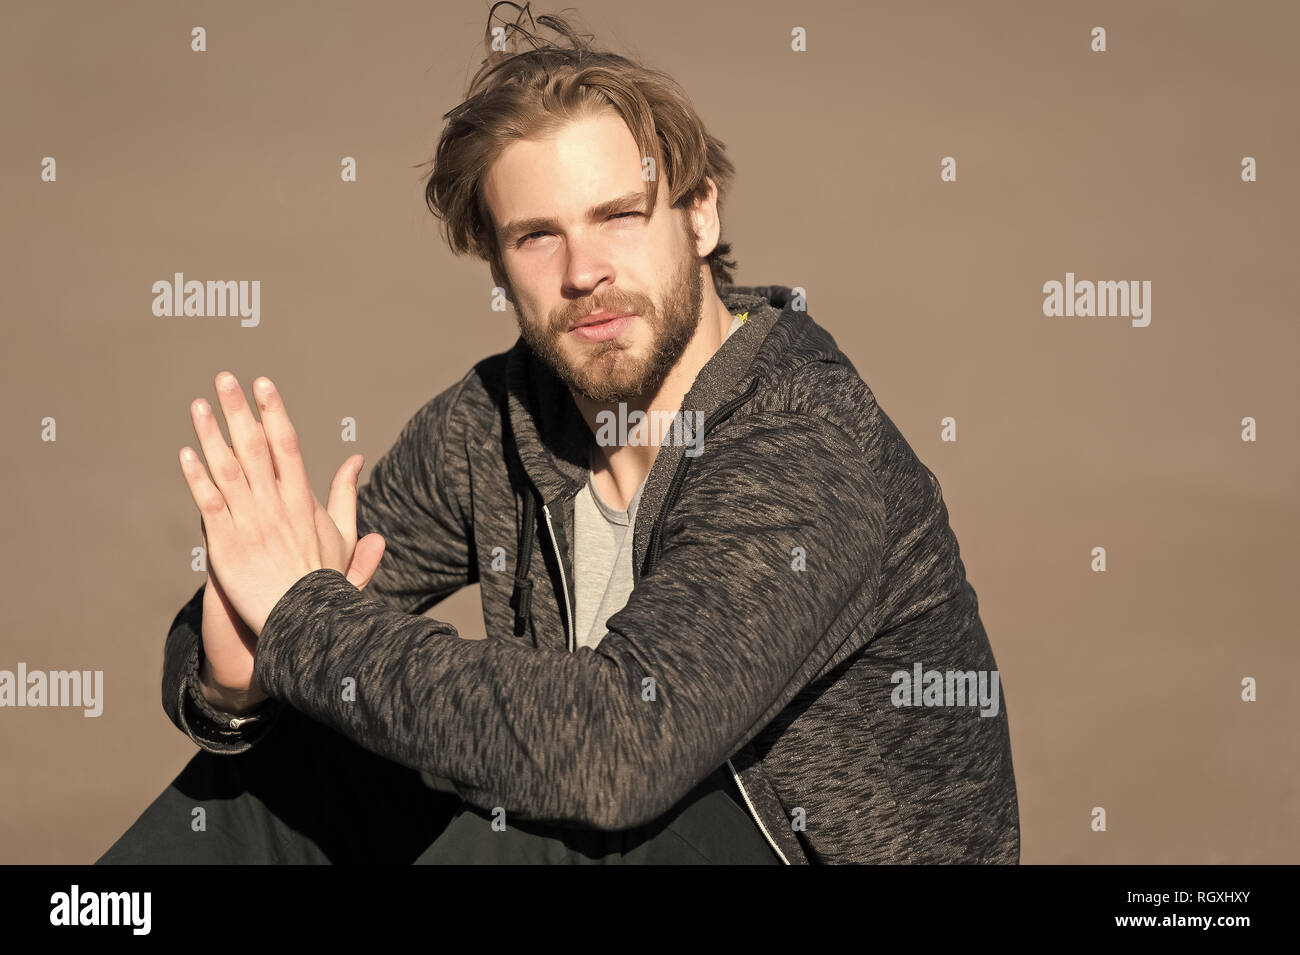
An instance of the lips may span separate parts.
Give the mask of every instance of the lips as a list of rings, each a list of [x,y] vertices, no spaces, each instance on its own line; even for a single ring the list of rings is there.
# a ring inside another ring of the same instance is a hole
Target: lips
[[[617,318],[628,317],[634,313],[606,311],[595,312],[571,326],[570,330],[602,324]]]
[[[590,343],[597,343],[618,338],[635,318],[635,313],[600,312],[589,315],[570,329],[570,333],[579,341]]]

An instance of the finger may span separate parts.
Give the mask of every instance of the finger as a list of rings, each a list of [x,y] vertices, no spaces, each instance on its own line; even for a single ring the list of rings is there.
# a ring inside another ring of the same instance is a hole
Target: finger
[[[247,513],[253,506],[252,493],[245,478],[242,467],[222,435],[210,405],[205,399],[200,398],[191,403],[192,422],[215,487],[225,498],[227,509],[233,519],[236,512]]]
[[[356,540],[356,515],[357,477],[364,463],[364,456],[354,455],[341,466],[332,483],[328,499],[327,510],[341,533],[347,540]]]
[[[310,521],[314,514],[316,501],[301,454],[298,437],[290,419],[282,397],[269,378],[261,377],[254,381],[253,391],[260,413],[262,427],[279,482],[279,493],[287,508],[301,520]]]
[[[364,589],[378,567],[386,548],[386,541],[381,535],[374,533],[362,538],[357,544],[346,577],[357,589]]]
[[[232,450],[244,470],[247,482],[255,497],[264,498],[276,489],[275,469],[262,424],[257,421],[237,379],[227,371],[217,374],[215,381],[220,404],[224,413],[230,435]]]
[[[206,472],[195,451],[187,446],[180,451],[180,465],[193,499],[201,514],[201,527],[207,544],[207,527],[221,528],[231,520],[225,497],[217,487],[209,480]]]

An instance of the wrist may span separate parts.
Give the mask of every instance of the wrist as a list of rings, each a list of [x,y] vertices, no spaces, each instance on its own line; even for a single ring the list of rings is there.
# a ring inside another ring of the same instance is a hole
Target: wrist
[[[255,709],[268,698],[258,687],[250,686],[246,691],[222,687],[214,680],[209,662],[205,657],[201,662],[199,670],[199,690],[204,699],[215,709],[234,715],[244,715]]]

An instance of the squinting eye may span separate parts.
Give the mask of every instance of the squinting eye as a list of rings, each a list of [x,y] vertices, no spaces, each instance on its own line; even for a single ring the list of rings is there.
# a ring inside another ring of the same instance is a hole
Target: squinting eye
[[[550,234],[544,231],[537,231],[521,237],[517,245],[521,247],[529,243],[534,236],[541,236]],[[637,211],[626,212],[613,214],[608,218],[614,219],[626,216],[639,216],[644,217],[644,213]]]

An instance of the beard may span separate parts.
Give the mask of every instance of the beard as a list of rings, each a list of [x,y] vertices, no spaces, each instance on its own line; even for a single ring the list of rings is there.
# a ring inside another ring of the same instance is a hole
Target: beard
[[[700,321],[703,298],[702,261],[690,253],[690,249],[665,289],[661,307],[645,296],[612,289],[606,296],[561,308],[547,327],[539,328],[524,320],[516,305],[515,312],[522,338],[534,353],[556,373],[574,392],[594,402],[605,404],[626,401],[657,391],[693,337]],[[648,325],[651,335],[649,355],[632,356],[626,343],[617,338],[600,342],[580,344],[581,356],[573,360],[562,351],[559,343],[575,320],[599,310],[633,313]]]

